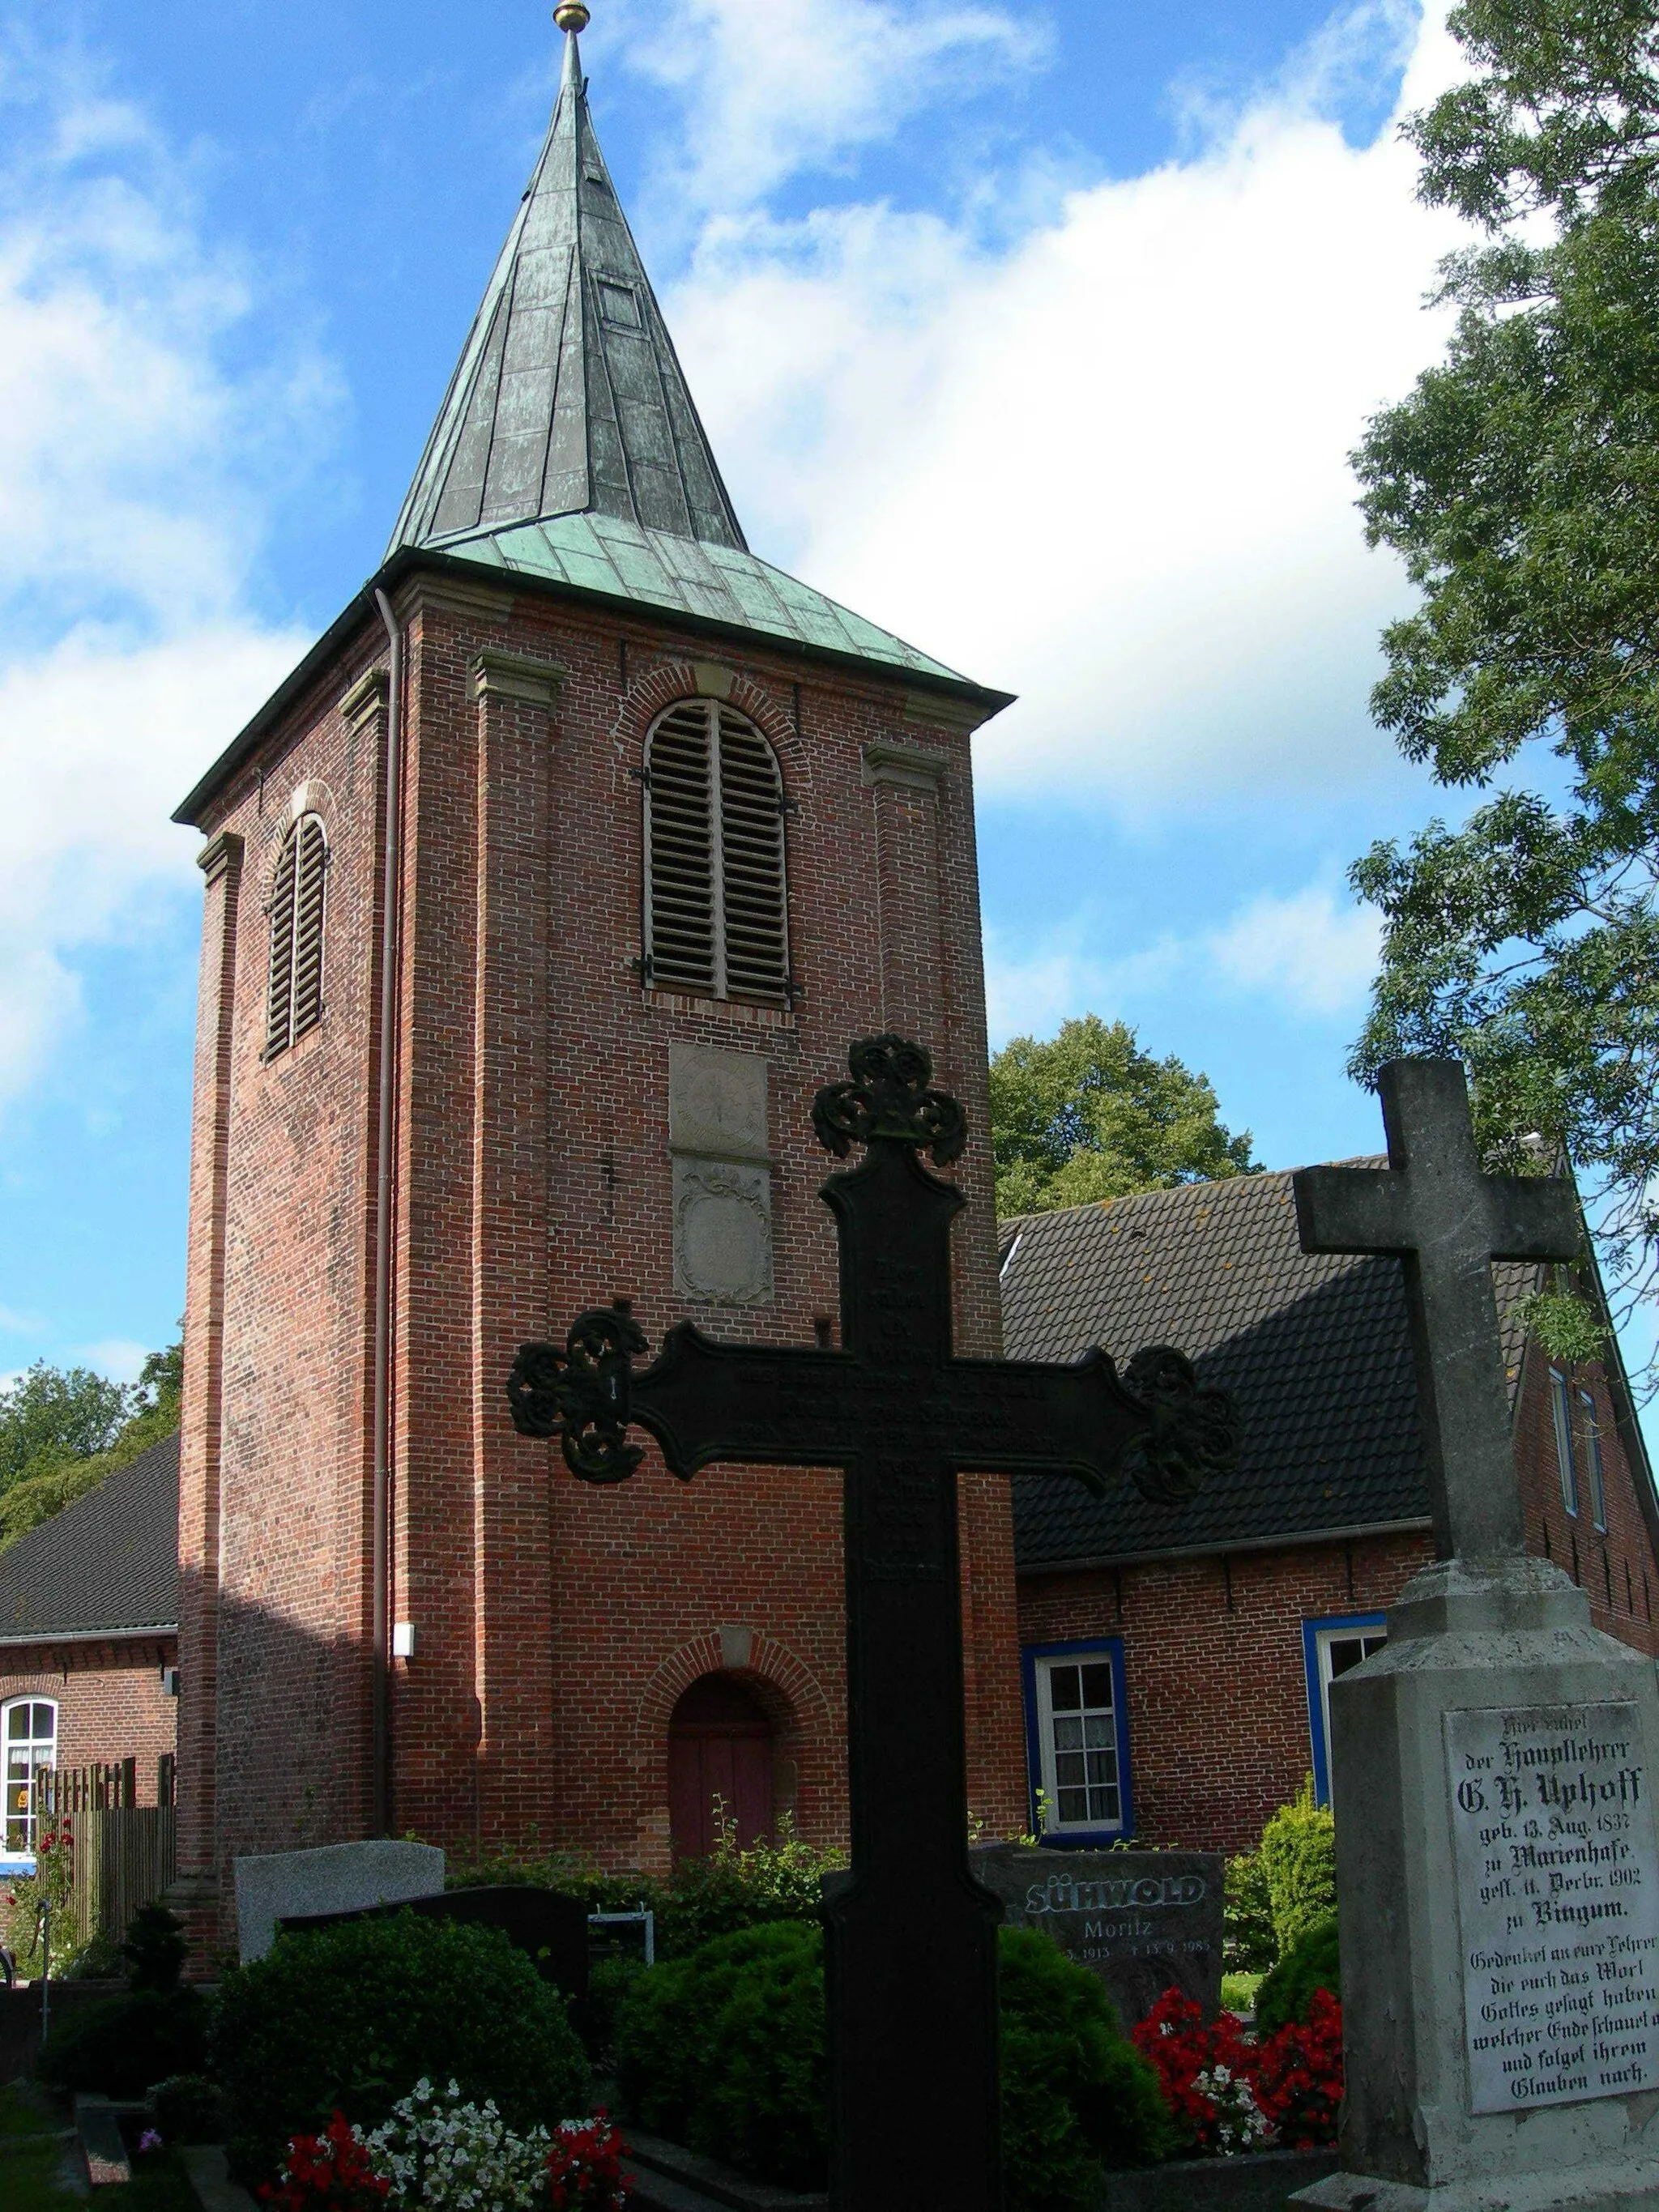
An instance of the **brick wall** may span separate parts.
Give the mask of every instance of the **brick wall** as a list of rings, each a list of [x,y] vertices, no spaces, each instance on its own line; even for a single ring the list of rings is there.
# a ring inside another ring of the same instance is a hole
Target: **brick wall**
[[[1385,1610],[1413,1573],[1433,1558],[1427,1531],[1209,1558],[1127,1564],[1119,1571],[1024,1576],[1019,1583],[1019,1635],[1022,1645],[1120,1635],[1123,1639],[1132,1779],[1139,1830],[1158,1842],[1233,1852],[1253,1845],[1267,1815],[1298,1790],[1312,1763],[1302,1629],[1307,1619]],[[1576,1523],[1565,1515],[1548,1396],[1548,1362],[1531,1350],[1527,1356],[1516,1405],[1515,1439],[1529,1550],[1551,1554],[1585,1587],[1595,1626],[1648,1653],[1659,1653],[1649,1608],[1659,1586],[1650,1523],[1638,1502],[1635,1475],[1617,1431],[1607,1376],[1599,1366],[1574,1370],[1599,1406],[1606,1473],[1609,1525],[1604,1535],[1592,1529],[1587,1495]]]
[[[715,1469],[682,1486],[652,1454],[626,1487],[596,1492],[510,1430],[501,1384],[519,1341],[625,1292],[654,1344],[684,1308],[672,1291],[667,1049],[679,1039],[761,1054],[769,1060],[776,1299],[761,1310],[690,1310],[710,1332],[811,1345],[814,1316],[835,1313],[836,1253],[809,1107],[854,1037],[894,1020],[919,1031],[981,1139],[960,1170],[975,1202],[957,1229],[957,1343],[993,1351],[999,1338],[969,739],[962,712],[779,650],[692,644],[664,625],[417,576],[402,595],[410,647],[395,1129],[393,1616],[416,1624],[416,1656],[394,1664],[395,1826],[451,1844],[538,1833],[621,1866],[661,1865],[667,1851],[666,1716],[690,1652],[736,1650],[775,1715],[802,1832],[827,1839],[845,1832],[839,1480],[823,1473]],[[383,705],[341,706],[385,647],[366,628],[294,708],[202,826],[243,840],[240,876],[210,887],[207,971],[234,977],[198,1063],[198,1161],[223,1164],[193,1179],[191,1343],[204,1352],[186,1393],[186,1509],[203,1599],[185,1641],[185,1736],[216,1810],[197,1856],[204,1875],[237,1850],[365,1832],[369,1815],[370,1390]],[[653,716],[699,687],[695,663],[716,662],[777,751],[786,786],[793,964],[803,994],[793,1012],[699,1001],[641,987],[641,764]],[[975,1805],[998,1823],[1017,1817],[1021,1791],[1012,1549],[1005,1485],[966,1483],[970,1760]],[[280,832],[301,801],[324,815],[331,847],[325,1022],[274,1063],[262,1063],[266,887]],[[192,1717],[192,1640],[217,1663]],[[914,761],[872,769],[872,746]]]
[[[20,1697],[48,1698],[58,1706],[57,1764],[64,1767],[136,1759],[139,1802],[156,1803],[157,1762],[177,1748],[178,1699],[163,1691],[161,1668],[173,1664],[174,1649],[170,1640],[136,1649],[120,1644],[71,1647],[56,1651],[7,1652],[0,1660],[0,1707]]]

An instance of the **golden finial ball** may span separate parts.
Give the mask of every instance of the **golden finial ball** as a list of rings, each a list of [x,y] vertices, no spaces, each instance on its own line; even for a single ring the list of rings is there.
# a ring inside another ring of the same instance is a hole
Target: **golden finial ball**
[[[562,30],[580,33],[587,27],[591,20],[590,9],[580,0],[562,0],[554,11],[555,24]]]

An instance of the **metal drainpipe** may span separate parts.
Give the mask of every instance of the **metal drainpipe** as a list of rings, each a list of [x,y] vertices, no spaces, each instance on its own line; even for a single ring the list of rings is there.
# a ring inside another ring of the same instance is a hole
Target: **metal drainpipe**
[[[386,594],[377,587],[374,596],[389,641],[388,702],[378,1090],[373,1400],[374,1456],[372,1515],[373,1767],[373,1822],[376,1835],[389,1834],[392,1814],[389,1651],[391,1414],[392,1395],[391,1350],[392,1273],[393,1139],[397,1054],[398,969],[404,720],[404,638]]]

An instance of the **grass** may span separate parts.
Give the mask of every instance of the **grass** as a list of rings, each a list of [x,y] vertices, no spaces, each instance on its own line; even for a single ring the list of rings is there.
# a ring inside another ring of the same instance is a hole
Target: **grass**
[[[0,2139],[56,2130],[67,2124],[58,2110],[39,2091],[20,2083],[0,2088]]]
[[[1237,2014],[1254,2013],[1258,1988],[1265,1977],[1261,1973],[1233,1972],[1223,1974],[1221,2002],[1224,2008]]]

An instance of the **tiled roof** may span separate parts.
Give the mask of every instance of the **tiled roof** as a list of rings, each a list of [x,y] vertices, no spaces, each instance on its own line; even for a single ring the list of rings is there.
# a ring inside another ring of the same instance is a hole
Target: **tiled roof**
[[[1157,1553],[1207,1551],[1428,1518],[1401,1268],[1398,1259],[1305,1255],[1300,1249],[1289,1172],[1192,1185],[1003,1224],[1004,1349],[1008,1358],[1070,1362],[1098,1343],[1121,1365],[1144,1344],[1171,1344],[1194,1359],[1201,1380],[1230,1389],[1238,1407],[1239,1457],[1236,1473],[1175,1510],[1147,1504],[1128,1486],[1102,1501],[1067,1480],[1021,1477],[1014,1484],[1016,1555],[1023,1571]],[[1531,1265],[1502,1265],[1494,1270],[1513,1390],[1522,1346],[1516,1311],[1537,1275]]]
[[[0,1641],[171,1626],[178,1620],[179,1438],[176,1434],[153,1445],[129,1466],[109,1474],[100,1486],[0,1553]]]

